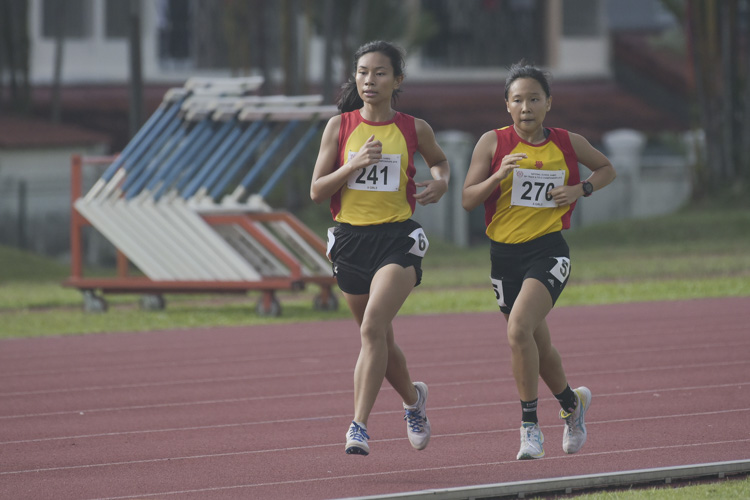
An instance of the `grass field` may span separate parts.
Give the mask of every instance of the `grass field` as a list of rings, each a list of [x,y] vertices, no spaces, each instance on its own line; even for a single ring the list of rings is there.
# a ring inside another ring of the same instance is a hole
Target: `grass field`
[[[707,204],[666,216],[604,224],[565,232],[573,263],[571,279],[557,306],[733,296],[750,296],[750,205],[745,201],[726,206]],[[318,312],[311,307],[315,287],[299,292],[279,292],[283,312],[280,318],[260,317],[255,311],[256,295],[229,297],[182,295],[166,295],[167,309],[160,311],[140,311],[137,306],[138,296],[112,295],[107,297],[111,310],[101,314],[83,313],[81,295],[77,290],[62,288],[59,283],[69,275],[68,266],[0,245],[0,338],[126,331],[145,331],[171,328],[311,321],[350,317],[344,305],[334,312]],[[413,291],[400,314],[420,314],[487,311],[498,310],[488,281],[489,270],[488,246],[485,242],[467,250],[433,240],[424,263],[424,283]],[[575,498],[591,500],[750,498],[750,480],[746,478],[678,488],[660,488],[596,493]]]
[[[668,216],[605,224],[566,232],[573,264],[570,281],[557,306],[730,296],[750,296],[750,207],[702,207]],[[106,297],[111,309],[105,314],[87,314],[82,311],[82,298],[79,290],[62,288],[59,283],[70,274],[66,265],[5,247],[0,248],[0,319],[2,323],[0,338],[126,331],[143,331],[181,327],[212,326],[308,321],[350,317],[344,305],[335,312],[315,312],[311,306],[316,286],[300,292],[278,292],[284,313],[278,318],[261,317],[255,311],[257,292],[239,296],[166,295],[167,307],[161,311],[141,311],[138,307],[138,296],[113,294]],[[424,265],[424,278],[402,308],[401,314],[496,311],[494,296],[489,285],[488,245],[483,243],[469,249],[458,249],[448,244],[433,240]]]

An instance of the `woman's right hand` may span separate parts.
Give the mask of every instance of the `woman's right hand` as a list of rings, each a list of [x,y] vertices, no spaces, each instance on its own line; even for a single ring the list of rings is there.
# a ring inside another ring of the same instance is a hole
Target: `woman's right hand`
[[[516,153],[507,155],[501,160],[501,164],[497,171],[493,175],[497,182],[501,181],[507,177],[513,169],[520,167],[517,163],[519,161],[527,158],[527,155],[524,153]]]
[[[365,143],[349,162],[349,168],[352,172],[369,166],[378,163],[382,158],[382,141],[376,140],[374,134],[369,137]]]

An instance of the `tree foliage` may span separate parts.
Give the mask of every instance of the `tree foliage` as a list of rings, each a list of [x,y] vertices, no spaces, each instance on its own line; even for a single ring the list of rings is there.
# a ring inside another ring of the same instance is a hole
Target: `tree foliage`
[[[428,39],[436,34],[438,27],[433,17],[422,9],[418,0],[381,0],[376,2],[369,0],[303,0],[307,5],[316,7],[308,10],[308,20],[325,39],[327,60],[324,72],[324,92],[327,96],[332,94],[330,87],[346,81],[352,74],[353,55],[360,45],[370,40],[385,40],[397,43],[409,52],[418,47]]]
[[[684,27],[693,88],[695,124],[705,133],[705,147],[694,173],[695,192],[699,196],[733,187],[739,189],[750,182],[750,0],[662,0],[663,4],[681,19]]]

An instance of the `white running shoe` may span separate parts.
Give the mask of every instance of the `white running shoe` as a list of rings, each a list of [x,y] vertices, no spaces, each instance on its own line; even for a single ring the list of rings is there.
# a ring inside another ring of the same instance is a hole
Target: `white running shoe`
[[[534,423],[524,423],[520,430],[521,444],[520,449],[517,455],[517,460],[526,460],[542,458],[546,455],[543,448],[544,436],[538,425]]]
[[[575,410],[571,413],[568,413],[563,410],[560,411],[560,418],[565,419],[565,427],[563,437],[563,449],[565,453],[572,454],[578,452],[584,444],[587,438],[587,432],[585,424],[584,417],[590,406],[592,398],[591,391],[587,388],[582,386],[574,390],[578,398],[578,403]]]
[[[367,433],[365,428],[353,421],[348,430],[346,436],[346,443],[345,450],[347,454],[368,455],[370,450],[368,443],[369,436]]]
[[[415,406],[409,406],[404,403],[403,405],[405,412],[404,420],[407,422],[407,435],[412,447],[418,450],[422,450],[428,445],[431,434],[431,429],[429,420],[427,419],[425,411],[428,394],[428,389],[426,384],[422,382],[413,382],[418,394],[418,400]]]

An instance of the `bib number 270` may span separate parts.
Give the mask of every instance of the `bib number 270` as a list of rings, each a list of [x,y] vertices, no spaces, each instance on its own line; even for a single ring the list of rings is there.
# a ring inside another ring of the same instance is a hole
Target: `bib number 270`
[[[552,196],[548,192],[555,187],[555,183],[534,182],[526,181],[521,184],[525,189],[521,195],[521,199],[527,201],[532,201],[536,202],[540,201],[540,197],[548,201],[552,200]]]
[[[549,194],[550,189],[563,185],[565,180],[565,170],[554,171],[523,169],[518,169],[514,170],[513,177],[511,195],[511,205],[523,206],[535,208],[553,208],[557,206]]]

